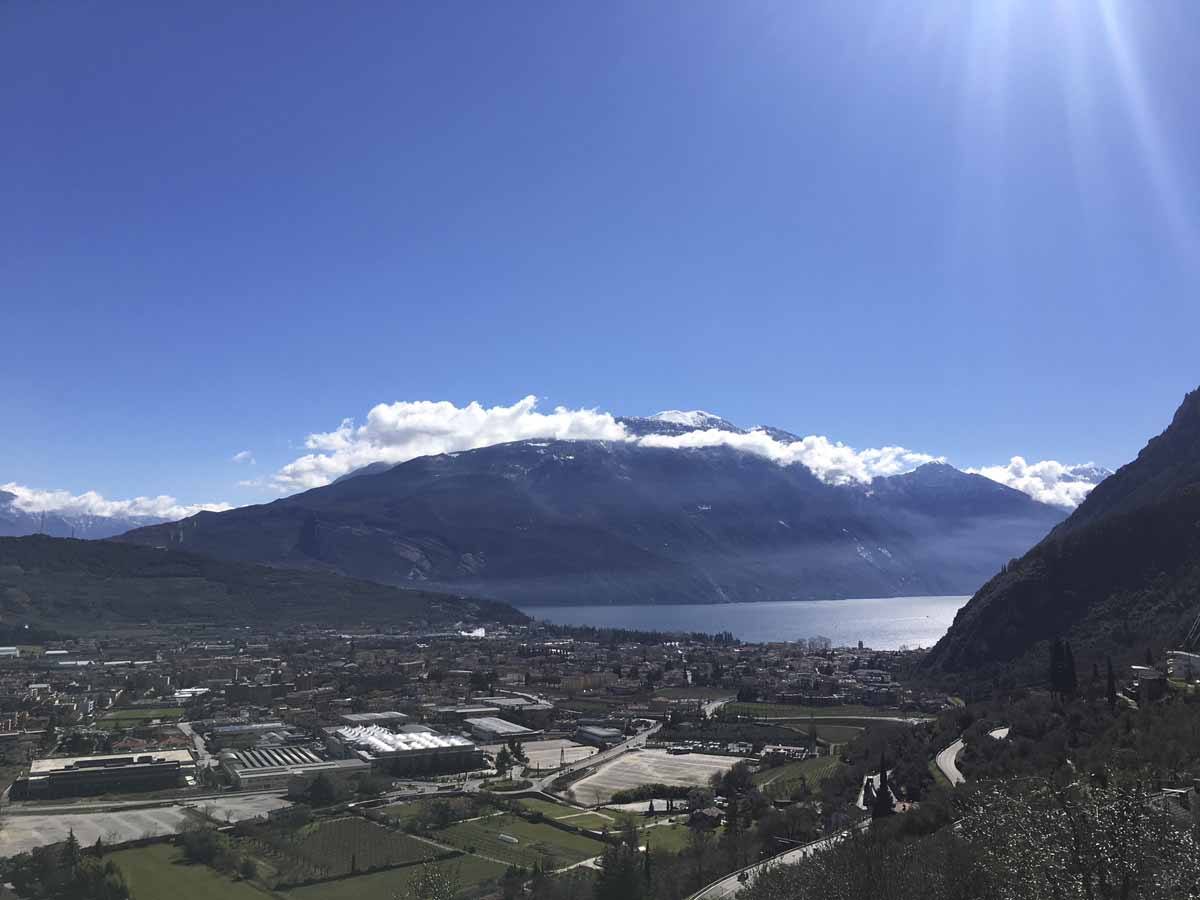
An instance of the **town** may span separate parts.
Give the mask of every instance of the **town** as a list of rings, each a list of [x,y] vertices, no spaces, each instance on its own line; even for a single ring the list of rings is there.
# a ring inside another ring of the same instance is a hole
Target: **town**
[[[843,765],[838,754],[871,722],[918,722],[949,707],[947,696],[907,689],[900,678],[913,653],[832,646],[826,637],[768,645],[742,644],[728,635],[646,635],[532,624],[420,633],[293,628],[281,633],[246,627],[174,626],[103,637],[0,648],[4,793],[0,854],[9,857],[65,841],[112,850],[143,866],[195,832],[209,830],[224,849],[206,858],[213,871],[243,871],[239,888],[291,891],[302,897],[336,896],[321,885],[388,896],[431,866],[452,870],[482,897],[536,868],[543,875],[597,869],[608,843],[632,821],[662,850],[684,850],[698,827],[713,838],[725,827],[728,799],[712,789],[732,772],[748,773],[780,811],[814,796],[823,775]],[[698,878],[723,874],[717,864]]]

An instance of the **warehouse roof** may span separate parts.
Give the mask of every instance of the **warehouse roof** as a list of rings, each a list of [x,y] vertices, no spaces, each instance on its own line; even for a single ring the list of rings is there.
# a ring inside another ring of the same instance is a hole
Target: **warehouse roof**
[[[70,770],[78,770],[85,771],[91,769],[101,770],[107,768],[144,764],[158,764],[174,762],[183,765],[192,765],[194,760],[190,750],[163,750],[132,754],[115,754],[37,759],[30,762],[30,776],[45,775]]]
[[[338,728],[335,733],[344,742],[374,753],[391,753],[474,747],[470,741],[462,737],[441,735],[431,731],[411,733],[395,733],[380,726],[370,725]]]
[[[478,718],[470,718],[463,720],[466,724],[478,730],[503,735],[523,735],[533,733],[531,729],[496,717],[482,717]]]

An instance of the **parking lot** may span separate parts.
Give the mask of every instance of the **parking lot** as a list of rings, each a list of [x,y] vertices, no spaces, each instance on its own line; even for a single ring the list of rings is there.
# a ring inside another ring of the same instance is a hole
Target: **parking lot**
[[[737,762],[738,758],[700,754],[669,755],[665,750],[645,750],[625,754],[610,762],[601,765],[597,772],[578,781],[567,791],[567,795],[580,804],[593,805],[606,803],[616,791],[650,783],[685,786],[690,785],[705,786],[714,772],[725,772]]]
[[[532,741],[523,742],[521,746],[529,757],[529,767],[534,770],[550,770],[558,768],[562,764],[570,764],[597,754],[597,748],[579,744],[563,738],[554,740]],[[503,745],[485,745],[482,749],[493,754],[499,752]]]
[[[5,814],[0,825],[0,856],[8,856],[65,840],[72,830],[82,846],[91,846],[99,837],[107,844],[179,832],[189,820],[196,821],[198,817],[191,810],[203,810],[220,822],[234,822],[266,814],[269,810],[288,805],[288,801],[278,797],[265,795],[231,796],[218,799],[158,807],[97,812],[80,811],[25,814]]]

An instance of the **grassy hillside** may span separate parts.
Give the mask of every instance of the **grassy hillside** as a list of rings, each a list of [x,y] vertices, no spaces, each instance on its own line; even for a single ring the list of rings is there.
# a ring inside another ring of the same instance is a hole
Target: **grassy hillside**
[[[84,541],[35,536],[20,538],[0,538],[0,608],[5,624],[49,625],[63,629],[150,622],[273,622],[285,625],[302,622],[349,624],[363,622],[382,624],[439,624],[460,621],[524,621],[524,616],[508,605],[419,590],[406,590],[318,572],[273,569],[265,566],[220,561],[187,553],[100,541]]]

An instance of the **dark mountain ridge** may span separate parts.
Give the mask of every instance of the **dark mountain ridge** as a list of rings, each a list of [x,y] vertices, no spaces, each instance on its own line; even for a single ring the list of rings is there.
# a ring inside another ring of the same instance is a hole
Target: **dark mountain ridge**
[[[421,458],[276,501],[132,531],[122,541],[185,549],[222,558],[335,572],[395,584],[420,583],[527,604],[707,602],[968,593],[1007,559],[1033,544],[1066,514],[995,482],[938,464],[866,485],[836,486],[824,483],[803,465],[782,466],[762,457],[723,446],[687,450],[646,447],[630,442],[525,441]],[[647,419],[644,428],[677,427]]]
[[[189,553],[104,541],[70,540],[41,535],[18,538],[0,538],[0,607],[5,625],[17,623],[78,630],[145,622],[286,623],[412,625],[526,621],[526,617],[504,604],[420,590],[406,590],[319,572],[306,572],[217,560]]]
[[[1077,659],[1138,658],[1148,645],[1160,649],[1181,640],[1200,610],[1200,389],[1187,395],[1167,429],[1149,442],[1136,458],[1096,487],[1075,512],[1019,560],[1014,561],[982,587],[957,616],[952,627],[924,661],[929,671],[997,671],[1006,667],[1037,671],[1046,642],[1064,636],[1072,641]]]

